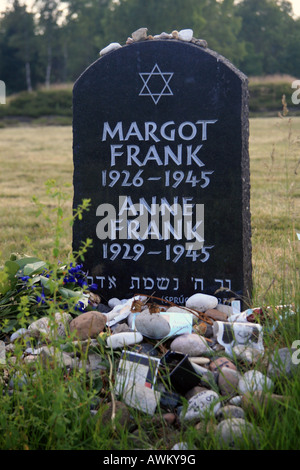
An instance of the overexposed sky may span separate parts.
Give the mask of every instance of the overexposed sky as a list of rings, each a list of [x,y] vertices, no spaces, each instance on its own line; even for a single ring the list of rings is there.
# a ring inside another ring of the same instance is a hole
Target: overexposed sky
[[[293,6],[294,12],[296,15],[296,16],[300,17],[300,0],[292,0],[291,2]]]
[[[300,0],[287,0],[290,1],[292,3],[294,12],[296,16],[300,17]],[[14,0],[0,0],[0,12],[4,11],[6,8],[6,6],[10,4]],[[33,0],[21,0],[21,3],[31,5],[33,2]]]

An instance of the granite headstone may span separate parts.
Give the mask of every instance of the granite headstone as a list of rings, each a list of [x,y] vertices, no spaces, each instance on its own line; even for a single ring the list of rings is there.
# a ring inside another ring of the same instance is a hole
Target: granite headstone
[[[84,264],[91,282],[96,283],[103,298],[129,298],[138,293],[154,295],[179,304],[185,303],[185,299],[197,292],[216,295],[221,301],[234,295],[249,297],[251,290],[251,247],[249,166],[248,143],[249,132],[248,113],[248,82],[246,77],[227,60],[213,51],[194,44],[176,40],[146,40],[124,46],[101,57],[84,71],[73,87],[73,102],[74,209],[86,198],[90,199],[91,207],[81,220],[76,220],[73,230],[73,248],[76,252],[84,240],[91,237],[94,247],[86,254]]]

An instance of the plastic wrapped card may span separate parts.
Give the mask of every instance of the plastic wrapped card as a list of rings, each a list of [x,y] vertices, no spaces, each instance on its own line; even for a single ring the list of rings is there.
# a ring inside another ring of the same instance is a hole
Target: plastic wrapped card
[[[183,334],[190,333],[192,332],[193,322],[193,314],[189,313],[184,313],[172,312],[170,309],[168,312],[161,314],[170,324],[170,333],[167,335],[170,337]]]
[[[213,328],[214,332],[214,336],[216,336],[218,343],[225,347],[225,352],[232,356],[232,348],[237,345],[248,346],[261,351],[264,351],[263,340],[263,330],[262,325],[243,322],[227,322],[215,321]]]
[[[161,359],[123,350],[116,376],[114,389],[116,394],[122,397],[126,404],[134,407],[150,414],[153,414],[159,401],[159,392],[154,391],[153,388],[156,381],[157,373]]]

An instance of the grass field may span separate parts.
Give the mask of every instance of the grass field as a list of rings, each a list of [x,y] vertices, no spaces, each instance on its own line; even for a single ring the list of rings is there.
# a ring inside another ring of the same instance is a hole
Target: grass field
[[[295,298],[299,273],[299,251],[300,243],[296,236],[300,230],[300,163],[300,117],[288,118],[258,118],[250,120],[250,151],[251,197],[254,294],[254,302],[258,304],[274,294],[277,301],[286,301],[290,298]],[[71,216],[72,197],[73,193],[72,180],[73,165],[72,158],[72,130],[70,126],[49,126],[41,127],[20,126],[0,129],[0,139],[1,145],[0,204],[0,257],[2,261],[8,258],[11,252],[31,254],[35,251],[44,258],[49,258],[53,240],[53,227],[42,216],[36,217],[37,209],[31,198],[35,195],[39,201],[46,204],[50,218],[52,209],[56,208],[56,201],[46,195],[45,182],[49,179],[54,179],[68,197],[65,203],[65,215]],[[67,223],[61,243],[61,257],[67,256],[71,249],[71,228]]]

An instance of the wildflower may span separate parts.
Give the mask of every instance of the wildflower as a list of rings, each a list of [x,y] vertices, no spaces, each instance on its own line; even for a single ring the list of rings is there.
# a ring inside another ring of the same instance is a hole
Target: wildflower
[[[83,312],[85,308],[84,305],[85,304],[81,301],[79,301],[75,306],[75,310],[78,311],[79,311]]]
[[[78,285],[83,288],[83,287],[88,285],[86,280],[84,279],[78,278],[77,281]]]
[[[80,272],[81,272],[83,265],[81,264],[77,265],[73,267],[73,263],[70,263],[70,269],[67,271],[71,274],[75,274],[75,275],[79,273]]]
[[[28,281],[30,277],[28,276],[22,276],[21,279],[22,281],[27,282]]]
[[[66,302],[65,304],[61,304],[60,307],[62,310],[66,310],[70,307],[69,306]]]
[[[76,279],[75,277],[66,275],[63,280],[64,285],[65,284],[70,283],[76,283]]]
[[[68,283],[72,283],[76,284],[76,283],[82,288],[87,285],[87,283],[85,279],[84,280],[85,274],[82,270],[83,265],[81,264],[74,266],[73,263],[70,263],[70,266],[67,272],[63,272],[64,276],[63,280],[64,284]]]
[[[89,290],[97,290],[98,289],[98,285],[95,283],[94,283],[89,286]]]
[[[44,301],[45,297],[44,290],[43,288],[42,291],[41,296],[36,296],[36,299],[37,303],[45,304],[45,299]]]
[[[45,278],[49,278],[53,271],[47,272],[49,271],[45,270],[42,272],[42,276],[47,277]]]

